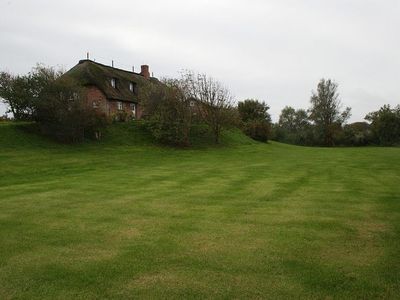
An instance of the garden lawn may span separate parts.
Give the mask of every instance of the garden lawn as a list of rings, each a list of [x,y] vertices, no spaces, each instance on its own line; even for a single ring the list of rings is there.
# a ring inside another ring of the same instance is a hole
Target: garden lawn
[[[306,148],[274,143],[262,144],[251,141],[236,132],[227,134],[219,147],[200,145],[190,149],[172,149],[152,144],[147,136],[132,124],[114,125],[102,143],[94,142],[76,146],[60,145],[21,130],[24,125],[0,124],[0,299],[184,298],[263,298],[276,299],[301,298],[346,299],[400,298],[400,148]]]

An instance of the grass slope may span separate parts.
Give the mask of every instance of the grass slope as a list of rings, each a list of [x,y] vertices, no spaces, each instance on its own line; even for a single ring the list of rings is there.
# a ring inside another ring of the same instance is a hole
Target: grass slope
[[[190,150],[179,150],[153,145],[145,134],[131,125],[123,124],[112,128],[102,143],[89,143],[79,146],[57,145],[45,139],[24,132],[12,124],[0,124],[0,299],[159,298],[362,298],[398,298],[400,286],[400,148],[351,148],[333,149],[297,147],[275,143],[261,144],[250,141],[234,131],[224,137],[225,147],[200,147]]]

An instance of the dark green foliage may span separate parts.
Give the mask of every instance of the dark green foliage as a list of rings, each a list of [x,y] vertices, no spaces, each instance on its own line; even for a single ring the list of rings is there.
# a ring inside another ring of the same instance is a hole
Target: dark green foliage
[[[238,110],[240,117],[243,122],[258,120],[264,121],[271,122],[271,118],[269,113],[268,112],[269,108],[270,108],[265,102],[261,102],[255,99],[247,99],[238,103]]]
[[[267,121],[255,120],[247,120],[249,121],[243,123],[243,132],[248,136],[255,140],[263,142],[267,142],[270,137],[271,129],[270,123],[266,122]]]
[[[315,134],[316,139],[320,145],[331,146],[335,145],[335,135],[340,132],[342,124],[349,118],[351,109],[348,107],[343,111],[341,111],[341,102],[339,99],[338,88],[338,84],[329,79],[327,80],[321,79],[316,90],[313,94],[310,101],[311,105],[309,118],[313,121]]]
[[[384,105],[379,111],[371,112],[366,116],[366,120],[371,121],[371,127],[373,135],[374,141],[382,145],[391,145],[400,144],[400,105],[393,109],[388,105]]]
[[[282,111],[280,116],[279,121],[274,127],[274,139],[279,141],[292,144],[305,145],[312,145],[314,142],[314,134],[313,129],[309,121],[307,111],[300,109],[296,110],[292,107],[286,106]]]
[[[241,120],[243,132],[250,137],[258,141],[267,142],[270,137],[271,133],[271,118],[269,112],[268,114],[269,106],[264,102],[260,102],[254,99],[248,99],[238,103],[238,112]]]
[[[192,115],[190,108],[190,102],[183,91],[180,85],[180,82],[176,80],[166,80],[163,85],[153,86],[148,95],[147,101],[145,102],[146,122],[148,128],[156,140],[166,144],[177,146],[189,146],[190,144],[191,119]]]
[[[107,122],[105,116],[97,113],[90,107],[88,107],[81,89],[81,85],[72,80],[70,76],[62,76],[63,72],[54,68],[38,65],[29,73],[22,76],[17,76],[4,72],[0,73],[0,96],[4,98],[16,120],[35,120],[40,126],[42,133],[63,142],[81,142],[85,138],[94,138],[99,139],[101,136],[101,131],[105,126]]]
[[[129,117],[127,112],[125,111],[119,111],[112,116],[112,121],[115,122],[125,122],[129,121]]]
[[[40,125],[43,134],[51,136],[62,142],[81,142],[86,138],[93,138],[100,139],[101,135],[101,131],[106,126],[107,122],[106,116],[98,113],[88,106],[85,100],[80,86],[68,78],[61,78],[49,85],[43,90],[36,104],[36,115],[35,119]]]
[[[343,111],[341,111],[341,104],[337,90],[338,84],[330,80],[322,79],[318,85],[317,92],[313,92],[311,99],[311,107],[308,112],[302,109],[296,110],[291,107],[285,107],[280,116],[279,123],[274,126],[274,139],[288,143],[302,145],[315,145],[332,146],[336,144],[341,144],[346,140],[343,131],[343,125],[350,116],[351,109],[348,107]]]
[[[42,92],[46,87],[62,75],[62,71],[46,67],[38,64],[32,71],[25,75],[15,75],[5,72],[0,72],[0,97],[4,99],[10,110],[16,120],[31,120],[35,118],[35,107]]]
[[[349,146],[365,146],[371,144],[373,140],[372,132],[369,124],[365,122],[356,122],[354,123],[348,124],[344,126],[341,137],[343,139],[337,141],[337,145],[338,144]]]

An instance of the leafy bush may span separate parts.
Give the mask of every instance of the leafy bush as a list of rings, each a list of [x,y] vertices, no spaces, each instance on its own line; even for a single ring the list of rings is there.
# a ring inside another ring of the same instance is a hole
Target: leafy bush
[[[7,72],[0,72],[0,96],[7,105],[15,120],[33,120],[35,117],[36,105],[43,90],[59,78],[64,73],[60,70],[56,70],[53,68],[43,66],[38,64],[27,75],[14,75]]]
[[[240,117],[243,122],[258,120],[270,122],[271,120],[270,113],[269,115],[268,111],[270,107],[264,102],[259,102],[258,100],[254,99],[247,99],[243,101],[238,103],[238,110]]]
[[[267,142],[270,136],[271,131],[271,127],[269,123],[265,121],[259,120],[250,120],[246,122],[245,122],[243,126],[243,130],[245,134],[255,140],[263,142]]]
[[[337,144],[340,144],[348,146],[365,146],[373,142],[372,132],[368,123],[364,122],[357,122],[355,123],[344,125],[341,137],[342,138],[337,140]]]
[[[267,142],[271,135],[271,118],[269,112],[268,114],[269,106],[264,102],[260,102],[254,99],[248,99],[238,103],[238,111],[240,118],[242,122],[242,129],[244,133],[253,139],[258,141]]]
[[[147,97],[145,104],[145,112],[146,126],[156,140],[163,143],[176,146],[189,146],[190,142],[191,119],[192,113],[190,109],[190,101],[183,92],[178,81],[169,80],[164,82],[164,85],[153,86]]]
[[[82,89],[75,82],[61,78],[49,85],[44,89],[35,105],[35,119],[40,125],[42,133],[63,142],[73,143],[77,142],[81,142],[86,138],[90,138],[101,139],[101,130],[108,124],[106,116],[95,111],[86,103]]]
[[[365,119],[371,122],[371,126],[373,137],[375,142],[384,145],[393,145],[400,144],[400,105],[392,109],[389,105],[385,105],[378,111],[372,112],[367,115]]]
[[[129,119],[128,113],[125,111],[118,111],[117,113],[113,114],[111,118],[113,122],[127,122]]]

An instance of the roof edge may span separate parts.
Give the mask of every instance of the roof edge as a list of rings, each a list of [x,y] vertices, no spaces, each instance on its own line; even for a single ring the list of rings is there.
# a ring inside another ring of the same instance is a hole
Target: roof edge
[[[126,70],[114,67],[100,63],[94,61],[89,59],[82,59],[81,61],[80,59],[78,64],[82,64],[86,62],[87,62],[99,65],[103,67],[104,67],[116,70],[125,72],[127,73],[136,75],[144,77],[142,74]]]

